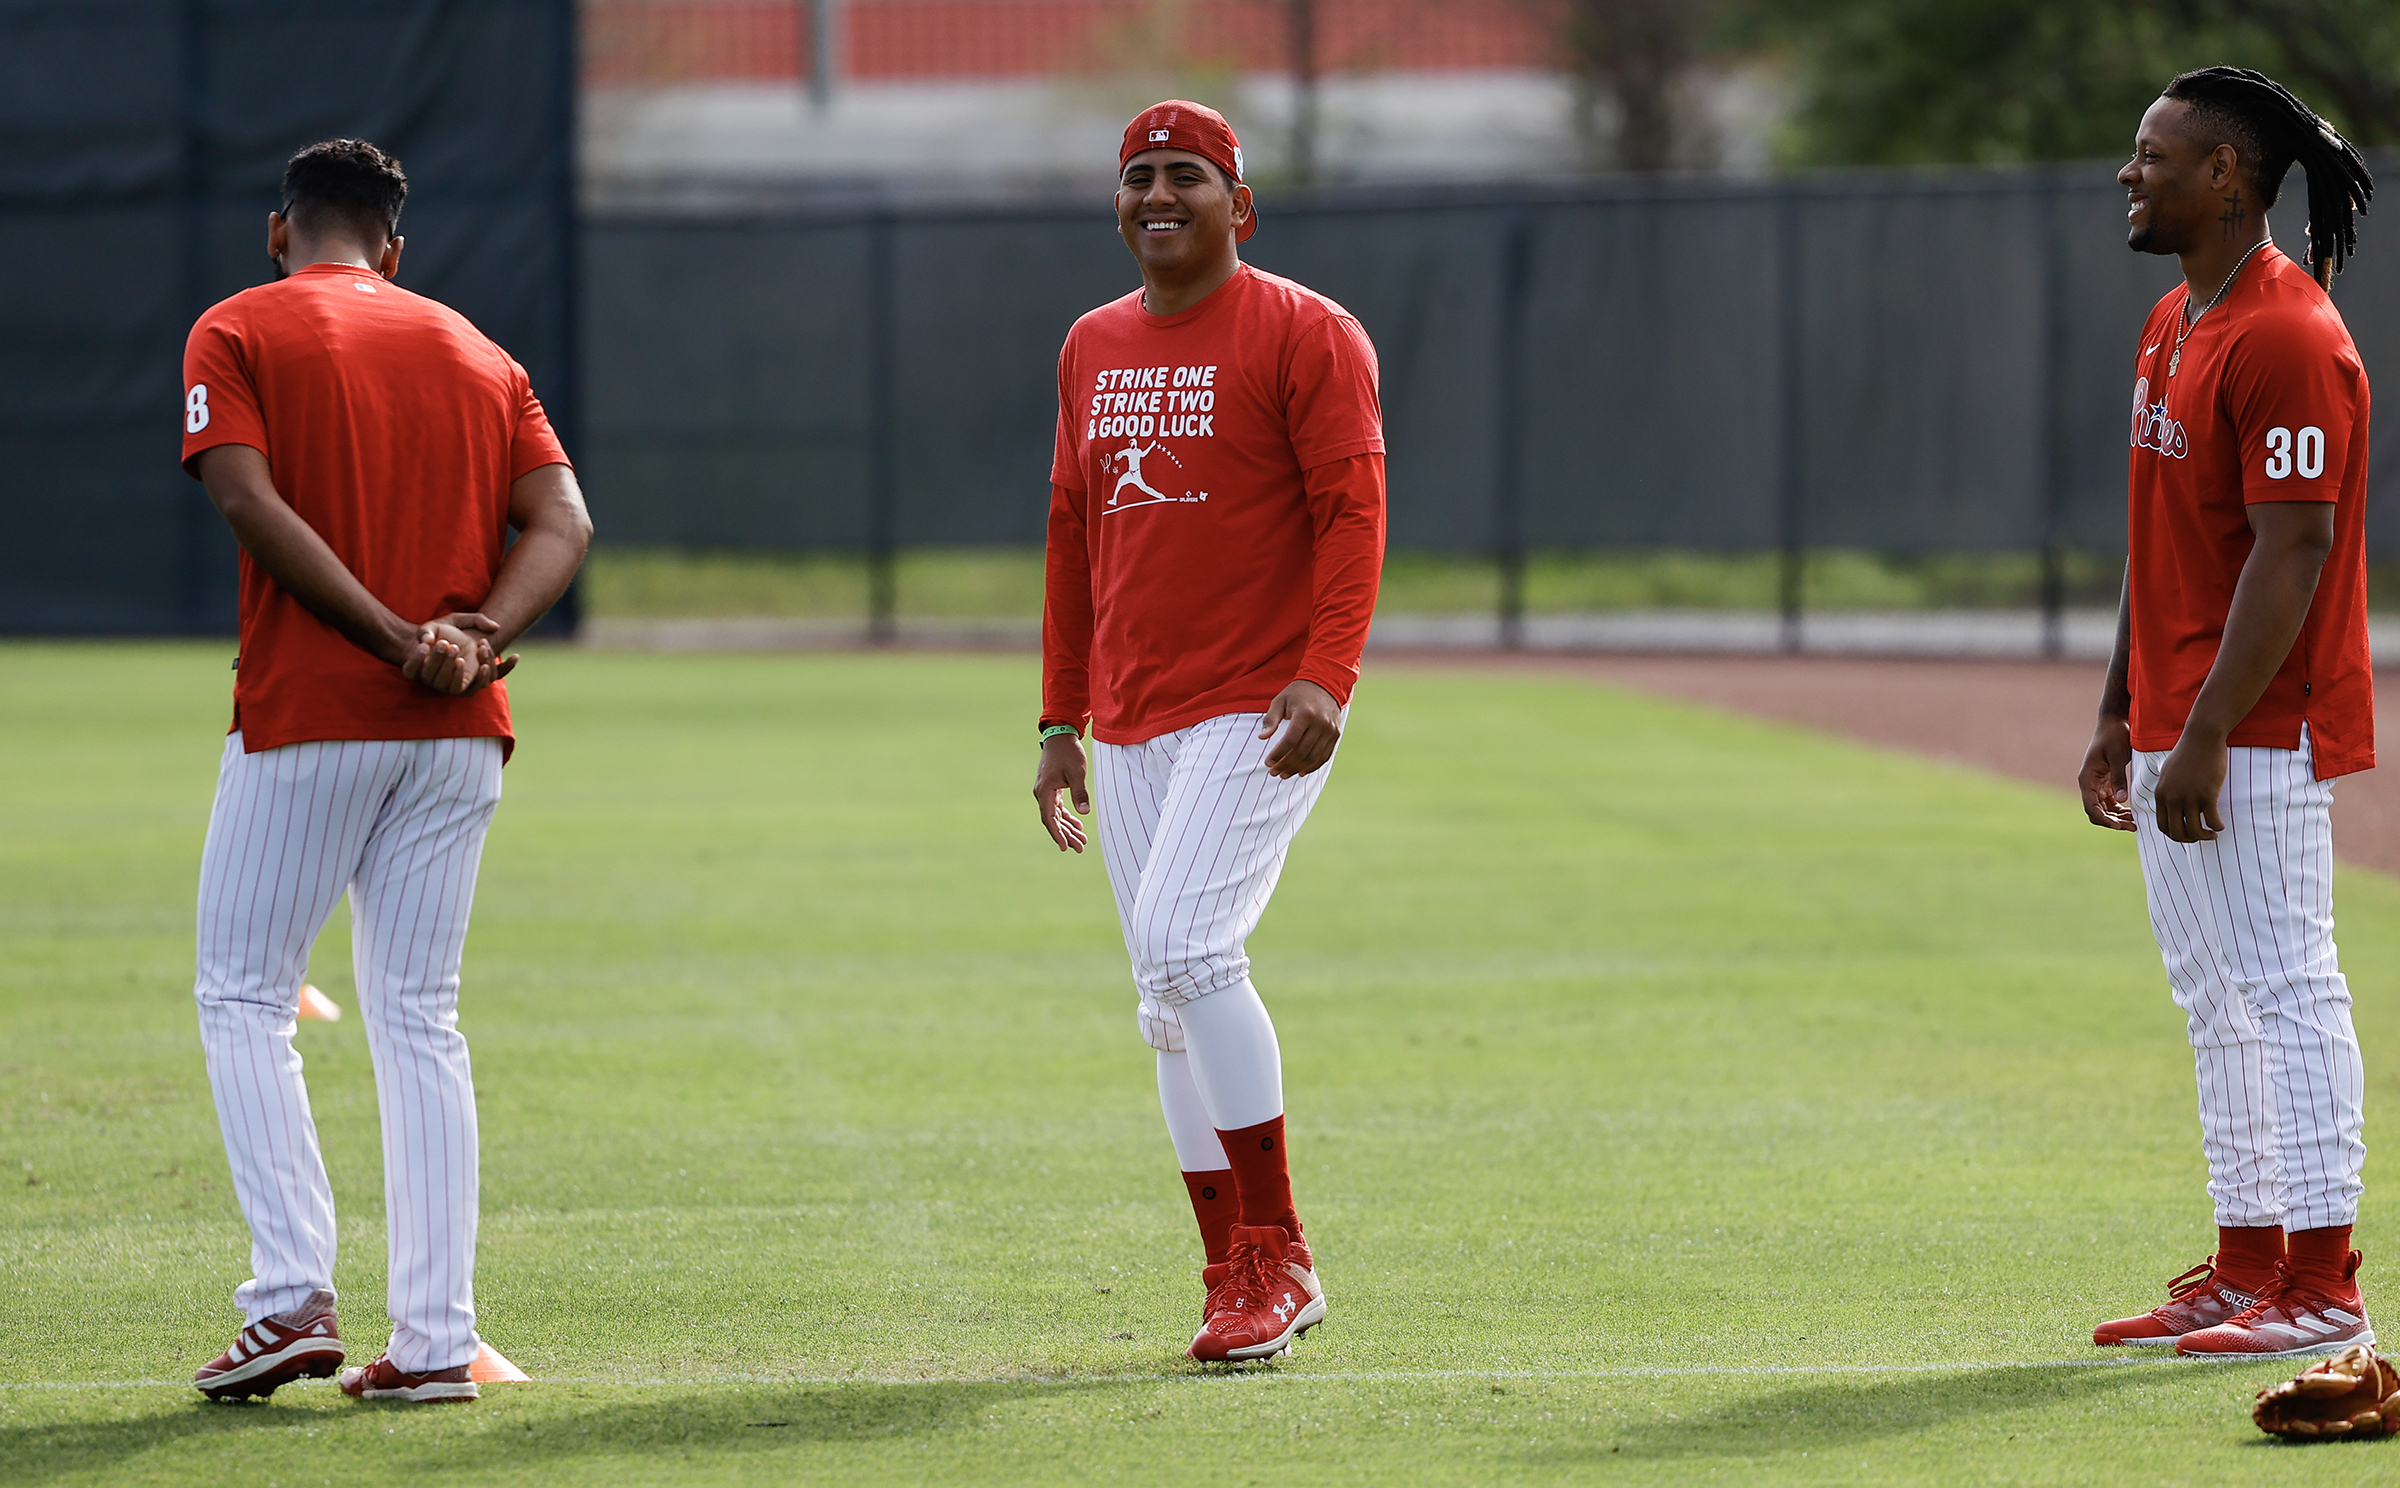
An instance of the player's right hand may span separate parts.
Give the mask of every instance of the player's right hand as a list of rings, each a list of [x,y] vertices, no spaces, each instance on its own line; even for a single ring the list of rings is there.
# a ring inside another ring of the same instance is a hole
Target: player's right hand
[[[481,636],[473,635],[440,619],[419,625],[416,644],[400,666],[403,676],[435,692],[457,697],[475,689],[490,649]]]
[[[454,612],[427,623],[454,626],[477,643],[478,669],[468,691],[477,690],[508,675],[522,658],[520,654],[498,655],[493,643],[500,630],[500,623],[479,612]]]
[[[2128,773],[2131,754],[2129,719],[2121,715],[2101,715],[2077,780],[2089,821],[2106,829],[2131,832],[2137,829],[2131,805]]]
[[[437,692],[454,696],[470,694],[509,674],[520,658],[516,655],[498,656],[490,641],[499,629],[498,623],[478,613],[459,612],[439,617],[419,625],[417,648],[402,666],[403,675]]]
[[[1082,852],[1088,839],[1084,826],[1076,816],[1090,814],[1086,759],[1079,737],[1062,733],[1043,741],[1034,790],[1044,828],[1061,851]],[[1073,812],[1066,806],[1071,796]]]

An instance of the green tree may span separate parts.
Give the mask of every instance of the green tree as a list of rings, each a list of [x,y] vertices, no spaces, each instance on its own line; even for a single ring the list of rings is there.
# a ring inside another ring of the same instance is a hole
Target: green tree
[[[2362,145],[2400,141],[2400,6],[2389,0],[1774,0],[1756,0],[1757,33],[1791,58],[1800,100],[1785,153],[1797,164],[1988,162],[2106,157],[2126,150],[2139,115],[2172,75],[2189,68],[2231,61],[2275,75]]]

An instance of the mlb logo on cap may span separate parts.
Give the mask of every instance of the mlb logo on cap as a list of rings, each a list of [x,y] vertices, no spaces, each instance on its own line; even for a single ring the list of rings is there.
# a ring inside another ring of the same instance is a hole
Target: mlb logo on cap
[[[1168,142],[1171,137],[1171,131],[1166,129],[1155,129],[1149,132],[1149,141],[1154,144],[1162,144]]]

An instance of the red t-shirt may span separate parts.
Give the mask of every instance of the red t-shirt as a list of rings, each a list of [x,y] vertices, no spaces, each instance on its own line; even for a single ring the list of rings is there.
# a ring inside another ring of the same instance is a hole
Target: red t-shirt
[[[503,560],[511,485],[518,477],[566,458],[523,369],[462,316],[362,268],[318,263],[220,302],[195,324],[185,352],[184,465],[196,475],[195,456],[222,444],[246,444],[266,454],[277,491],[373,596],[407,622],[481,607]],[[240,646],[233,721],[250,753],[303,741],[497,736],[514,746],[505,688],[498,682],[463,698],[435,694],[356,646],[301,605],[245,553],[240,557]]]
[[[2317,779],[2370,768],[2374,765],[2372,677],[2368,641],[2363,524],[2368,472],[2369,388],[2360,358],[2338,310],[2306,271],[2270,245],[2259,250],[2219,305],[2193,326],[2173,377],[2167,373],[2187,291],[2174,289],[2155,306],[2144,327],[2132,410],[2129,497],[2131,742],[2141,751],[2173,748],[2218,652],[2237,580],[2253,545],[2246,504],[2292,500],[2335,503],[2335,538],[2298,641],[2257,704],[2228,737],[2230,745],[2296,748],[2307,724]]]
[[[1375,356],[1363,327],[1336,303],[1295,283],[1245,266],[1197,307],[1168,318],[1147,313],[1138,291],[1081,317],[1061,351],[1044,628],[1043,723],[1090,723],[1095,739],[1128,745],[1229,713],[1261,710],[1294,679],[1313,680],[1346,705],[1353,689],[1379,583],[1384,528],[1383,449]]]

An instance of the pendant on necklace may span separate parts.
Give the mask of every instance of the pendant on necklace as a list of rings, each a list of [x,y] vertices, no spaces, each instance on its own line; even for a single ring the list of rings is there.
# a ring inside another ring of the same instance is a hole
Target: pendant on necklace
[[[2171,355],[2167,376],[2174,377],[2179,366],[2180,354],[2180,344],[2178,344]]]

